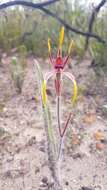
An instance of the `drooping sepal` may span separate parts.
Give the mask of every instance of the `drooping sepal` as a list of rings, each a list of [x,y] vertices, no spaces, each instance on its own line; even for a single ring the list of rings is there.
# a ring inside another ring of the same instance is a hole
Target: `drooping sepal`
[[[64,74],[66,77],[70,79],[74,86],[73,93],[73,98],[71,100],[73,104],[75,104],[77,99],[77,90],[78,92],[77,84],[75,78],[72,74],[68,72],[64,72]]]

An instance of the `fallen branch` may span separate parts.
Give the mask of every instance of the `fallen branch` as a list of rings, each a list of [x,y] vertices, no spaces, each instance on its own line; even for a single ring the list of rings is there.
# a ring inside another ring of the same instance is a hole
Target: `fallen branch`
[[[9,2],[11,1],[4,3],[0,4],[0,10],[4,9],[8,7],[16,5],[20,5],[30,7],[36,9],[38,9],[42,11],[46,14],[54,18],[59,22],[67,29],[79,35],[81,35],[87,37],[88,41],[90,39],[88,38],[93,38],[97,40],[98,42],[102,43],[107,44],[107,41],[98,35],[89,31],[88,32],[84,32],[75,28],[71,26],[63,20],[63,19],[56,15],[57,14],[52,12],[48,9],[47,9],[43,7],[47,6],[56,2],[58,2],[61,0],[52,0],[48,1],[50,0],[40,3],[36,3],[23,1],[15,0],[17,1],[13,1]],[[105,3],[107,0],[102,0],[100,4],[100,7],[102,7]],[[96,8],[96,12],[99,12],[100,9],[99,6]]]
[[[36,9],[43,6],[47,6],[56,2],[61,1],[59,0],[49,0],[44,2],[38,3],[29,2],[25,1],[15,0],[16,1],[11,1],[4,3],[0,4],[0,11],[1,9],[5,9],[5,8],[17,5],[20,5],[33,8],[37,8]]]
[[[80,35],[85,36],[87,37],[96,39],[98,42],[103,43],[107,43],[107,41],[103,39],[98,35],[94,33],[88,32],[84,32],[77,29],[71,26],[67,23],[61,18],[54,13],[50,11],[50,10],[43,7],[38,8],[43,11],[47,14],[51,16],[57,20],[67,29],[71,31]]]

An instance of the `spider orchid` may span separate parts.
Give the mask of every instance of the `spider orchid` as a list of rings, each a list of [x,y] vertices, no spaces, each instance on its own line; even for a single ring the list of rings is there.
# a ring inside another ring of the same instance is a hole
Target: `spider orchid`
[[[74,44],[74,43],[72,40],[69,46],[67,55],[64,57],[62,57],[62,46],[64,39],[64,27],[62,27],[60,32],[59,39],[59,45],[57,53],[56,60],[53,56],[51,48],[51,41],[52,40],[48,39],[48,46],[50,62],[53,68],[53,71],[46,74],[44,78],[44,81],[42,85],[42,100],[44,107],[45,107],[47,103],[47,99],[46,88],[48,80],[54,77],[55,87],[56,94],[57,100],[57,116],[58,124],[59,134],[61,138],[63,137],[65,133],[68,126],[70,120],[72,116],[72,113],[70,113],[65,124],[64,128],[62,129],[61,130],[60,119],[60,103],[61,89],[62,77],[64,76],[66,77],[73,83],[74,87],[74,94],[72,100],[73,105],[76,101],[77,97],[77,86],[75,78],[71,73],[67,72],[64,71],[65,67],[67,64],[70,57],[71,51]]]

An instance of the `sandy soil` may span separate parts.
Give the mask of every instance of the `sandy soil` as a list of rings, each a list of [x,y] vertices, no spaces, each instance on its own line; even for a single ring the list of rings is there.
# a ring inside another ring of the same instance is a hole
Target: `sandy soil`
[[[3,64],[0,68],[0,190],[46,190],[50,189],[51,179],[50,172],[48,167],[47,156],[45,149],[45,144],[46,140],[43,121],[41,111],[41,107],[38,96],[38,92],[36,78],[34,71],[32,58],[28,58],[28,64],[26,70],[22,93],[18,95],[10,74],[9,58],[5,58]],[[73,72],[77,78],[79,89],[78,103],[74,111],[75,115],[65,139],[65,143],[64,152],[61,164],[61,179],[63,186],[63,190],[107,190],[107,118],[106,120],[107,112],[107,101],[106,92],[107,94],[106,78],[102,79],[96,78],[93,69],[89,67],[91,61],[87,59],[78,65],[73,61],[74,65],[72,67]],[[62,101],[63,101],[62,111],[70,110],[68,100],[70,95],[71,87],[67,82],[65,84]],[[49,83],[49,97],[52,103],[52,110],[53,116],[55,119],[55,100],[54,95],[50,93],[51,85]],[[49,69],[47,61],[42,64],[40,59],[40,61],[45,73]],[[34,101],[36,96],[36,102]],[[69,69],[70,73],[71,69]]]

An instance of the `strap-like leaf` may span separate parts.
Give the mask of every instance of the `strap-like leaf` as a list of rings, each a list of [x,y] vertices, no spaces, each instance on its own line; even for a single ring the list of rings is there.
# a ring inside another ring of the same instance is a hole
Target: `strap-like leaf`
[[[51,52],[51,40],[52,39],[48,38],[48,48],[50,54]]]
[[[46,81],[44,80],[42,84],[42,91],[41,89],[42,93],[41,91],[42,95],[42,101],[45,108],[47,101],[46,88]]]
[[[50,144],[51,142],[53,146],[53,148],[52,152],[53,150],[56,155],[56,149],[57,151],[56,144],[54,134],[52,126],[51,115],[49,107],[47,102],[46,91],[46,87],[47,79],[49,79],[49,77],[53,74],[52,72],[50,76],[50,73],[46,78],[46,80],[44,79],[42,71],[40,66],[38,62],[35,59],[35,65],[34,65],[38,75],[38,82],[39,86],[43,87],[42,88],[42,92],[41,96],[42,96],[43,109],[43,113],[45,124],[46,134]]]
[[[74,46],[74,42],[75,41],[71,40],[68,50],[68,55],[70,55],[71,51]]]

